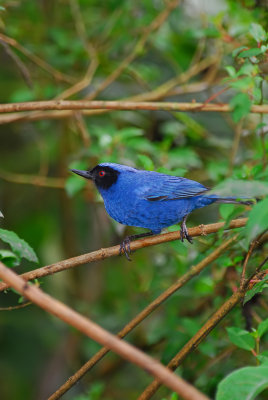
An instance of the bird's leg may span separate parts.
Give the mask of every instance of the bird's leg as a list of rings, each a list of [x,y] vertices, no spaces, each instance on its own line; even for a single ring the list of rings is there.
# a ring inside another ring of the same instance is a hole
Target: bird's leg
[[[120,244],[119,255],[125,254],[125,255],[129,262],[131,260],[129,256],[131,253],[130,245],[131,241],[141,238],[153,235],[155,234],[152,231],[144,233],[128,236],[124,239],[122,243]]]
[[[182,220],[180,234],[182,243],[184,240],[184,238],[188,240],[188,242],[192,244],[193,242],[192,237],[188,234],[188,230],[186,224],[186,222],[188,215],[185,215]]]

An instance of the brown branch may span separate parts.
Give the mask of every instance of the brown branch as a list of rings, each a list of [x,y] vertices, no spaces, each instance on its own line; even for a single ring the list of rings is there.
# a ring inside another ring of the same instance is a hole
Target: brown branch
[[[267,271],[259,271],[264,266],[268,259],[268,256],[256,269],[252,277],[243,280],[243,282],[240,282],[240,287],[207,321],[202,327],[183,347],[173,358],[168,364],[167,367],[174,371],[190,353],[196,349],[199,345],[218,324],[238,303],[242,301],[248,289],[252,288],[258,280],[258,278],[262,279],[267,273]],[[149,400],[161,385],[161,383],[156,380],[148,386],[138,399],[139,400]],[[251,246],[251,250],[247,254],[248,259],[254,248],[254,246]],[[255,245],[258,243],[255,240]]]
[[[63,81],[69,83],[74,83],[74,79],[67,75],[59,71],[42,59],[34,54],[29,50],[23,46],[18,42],[14,39],[7,36],[1,33],[0,34],[0,40],[17,49],[34,63],[53,76],[56,80]]]
[[[202,327],[183,347],[168,364],[167,367],[173,371],[180,365],[187,355],[188,355],[198,347],[198,346],[227,314],[243,299],[246,291],[246,287],[245,286],[234,293],[208,320]],[[155,380],[148,386],[138,399],[139,400],[149,400],[161,385],[160,381]]]
[[[14,306],[2,307],[0,307],[0,311],[11,311],[19,309],[24,308],[32,304],[31,302],[25,302],[25,303]]]
[[[46,276],[71,268],[84,264],[102,260],[111,257],[119,255],[120,245],[102,249],[68,259],[24,273],[20,276],[26,280],[30,280]],[[220,222],[207,225],[202,225],[188,229],[189,235],[193,237],[205,235],[218,232],[221,228],[230,229],[239,228],[245,226],[248,218],[242,218],[240,219],[232,220],[229,225],[225,227],[225,222]],[[130,246],[132,252],[133,251],[142,248],[155,245],[180,239],[180,231],[176,231],[140,239],[132,242]],[[0,283],[0,291],[4,290],[9,287],[4,283]]]
[[[68,324],[74,327],[89,337],[114,351],[127,360],[134,363],[159,379],[163,383],[187,400],[208,400],[207,396],[200,392],[181,378],[173,374],[159,362],[153,359],[135,347],[121,340],[87,318],[83,316],[61,302],[46,294],[39,288],[33,285],[28,285],[23,279],[8,268],[4,264],[0,262],[0,277],[25,297],[39,306],[48,312],[56,316]]]
[[[2,45],[5,50],[7,55],[13,60],[21,74],[27,86],[31,89],[33,88],[33,84],[30,73],[27,67],[26,66],[18,56],[10,47],[7,43],[2,40],[0,40],[0,44]]]
[[[144,46],[147,40],[151,33],[160,28],[166,20],[170,14],[179,4],[179,0],[171,0],[166,3],[166,7],[151,23],[148,27],[146,27],[143,34],[136,44],[131,52],[107,78],[100,84],[98,88],[87,96],[88,99],[91,100],[97,97],[99,93],[100,93],[105,89],[120,76],[125,69],[129,66],[140,53]]]
[[[167,102],[144,102],[122,101],[100,101],[78,100],[50,100],[46,101],[40,101],[24,102],[0,104],[0,113],[6,113],[28,111],[60,110],[105,110],[103,109],[112,110],[145,110],[156,111],[160,110],[167,111],[188,111],[192,112],[196,111],[211,112],[229,112],[232,110],[229,104],[213,104],[211,103],[204,105],[204,103],[189,103]],[[255,105],[251,106],[251,113],[268,113],[268,104],[266,105]]]
[[[43,176],[35,175],[18,174],[0,170],[0,178],[6,181],[11,182],[22,184],[28,184],[43,187],[45,187],[63,189],[65,188],[65,179],[61,178],[55,178]]]
[[[150,92],[146,92],[122,100],[125,101],[149,101],[161,99],[167,96],[171,96],[183,93],[194,92],[204,90],[208,87],[209,81],[188,85],[189,89],[184,87],[178,87],[174,89],[173,88],[180,84],[186,83],[189,79],[215,63],[215,59],[214,57],[210,59],[208,58],[203,60],[199,63],[189,68],[189,70],[170,80]],[[4,124],[19,121],[26,120],[31,121],[43,119],[58,119],[70,117],[74,116],[74,111],[70,110],[64,111],[53,111],[33,112],[31,111],[22,113],[22,112],[8,114],[0,116],[0,124]],[[70,95],[75,93],[81,89],[85,81],[83,80],[69,90],[69,88],[58,97],[65,98]],[[107,109],[108,110],[80,110],[81,114],[86,116],[106,113],[112,111]]]
[[[182,276],[143,310],[124,327],[117,335],[118,337],[123,338],[130,332],[172,295],[194,277],[196,276],[210,264],[220,256],[222,252],[228,248],[237,238],[237,234],[223,243],[210,254],[201,261],[197,265],[193,266]],[[57,400],[75,384],[90,370],[109,352],[109,349],[104,347],[99,351],[89,360],[73,375],[55,392],[50,396],[48,400]]]

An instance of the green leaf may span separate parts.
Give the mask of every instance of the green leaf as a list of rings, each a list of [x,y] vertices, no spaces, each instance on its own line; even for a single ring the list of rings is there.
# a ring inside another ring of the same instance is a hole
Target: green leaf
[[[66,179],[65,184],[65,189],[67,193],[68,196],[71,197],[73,196],[85,187],[88,182],[87,179],[78,176],[78,175],[71,173],[71,175]],[[69,165],[69,169],[77,169],[84,170],[88,169],[88,164],[84,161],[74,161]]]
[[[216,396],[216,400],[225,400],[229,399],[234,400],[254,400],[258,394],[268,387],[268,366],[259,366],[257,367],[247,367],[239,369],[233,372],[226,377],[219,383],[217,392]]]
[[[246,232],[246,239],[248,245],[251,241],[253,239],[267,229],[268,229],[268,197],[263,200],[257,203],[250,212],[249,214],[249,218],[245,228]]]
[[[224,67],[226,68],[225,69],[230,77],[232,78],[236,77],[236,71],[234,67],[229,65]]]
[[[20,264],[20,258],[12,252],[8,250],[2,249],[0,249],[0,259],[3,263],[9,267],[14,267]]]
[[[240,329],[241,328],[235,327],[230,327],[228,328],[227,329],[228,335],[231,342],[240,348],[250,351],[250,350],[254,349],[255,345],[255,341],[254,339],[248,331]]]
[[[0,210],[0,217],[4,218],[4,216]]]
[[[268,350],[264,351],[257,356],[257,358],[260,362],[263,365],[268,366],[268,351],[266,351]]]
[[[221,217],[226,221],[233,212],[235,208],[235,205],[233,204],[221,204],[219,208],[220,213]]]
[[[243,117],[249,114],[251,106],[251,102],[249,96],[245,93],[238,93],[232,98],[230,102],[230,106],[233,108],[232,115],[234,121],[236,122],[240,121]]]
[[[233,56],[234,58],[238,56],[239,55],[241,51],[248,49],[246,46],[241,46],[233,50],[232,54],[232,58]]]
[[[20,258],[24,258],[28,260],[33,262],[38,263],[38,259],[33,249],[22,239],[15,233],[11,231],[0,229],[0,239],[6,243],[8,243],[12,249],[15,254]]]
[[[250,27],[249,32],[254,39],[257,41],[255,42],[261,42],[266,40],[267,39],[267,35],[263,27],[260,25],[256,23],[251,23]]]
[[[142,167],[143,168],[147,170],[154,170],[154,165],[152,160],[147,156],[142,154],[138,154],[137,158],[139,162]]]
[[[116,138],[120,141],[128,140],[130,138],[143,136],[143,130],[135,127],[127,127],[125,128],[120,130],[116,136]]]
[[[234,82],[230,83],[230,87],[235,88],[233,89],[243,90],[247,90],[253,86],[254,82],[252,78],[253,77],[248,76],[241,78]]]
[[[268,282],[267,284],[268,276],[267,274],[260,282],[259,282],[254,285],[253,288],[246,292],[246,293],[243,304],[247,303],[248,301],[252,299],[252,297],[256,295],[257,293],[261,293],[264,289],[268,287]]]
[[[259,337],[262,337],[268,330],[268,318],[264,320],[258,325],[257,332]]]
[[[85,187],[87,183],[87,180],[82,178],[82,177],[77,176],[77,177],[73,175],[73,176],[68,177],[65,182],[65,189],[69,197],[71,197],[73,196]]]
[[[263,53],[262,49],[260,48],[254,48],[247,50],[243,51],[240,53],[239,53],[238,57],[243,58],[249,58],[255,56],[257,56]]]

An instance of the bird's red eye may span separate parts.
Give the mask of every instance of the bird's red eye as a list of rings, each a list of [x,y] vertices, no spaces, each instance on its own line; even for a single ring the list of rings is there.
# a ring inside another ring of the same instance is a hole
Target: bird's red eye
[[[100,177],[104,177],[106,173],[104,172],[106,171],[101,170],[100,172],[99,170],[99,175]]]

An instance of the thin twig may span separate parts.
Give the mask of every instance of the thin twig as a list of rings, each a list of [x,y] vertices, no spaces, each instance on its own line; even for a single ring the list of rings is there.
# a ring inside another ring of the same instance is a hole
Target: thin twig
[[[255,283],[252,283],[252,280],[255,280],[260,274],[259,270],[266,263],[267,259],[265,259],[256,269],[252,277],[244,281],[236,292],[212,315],[202,327],[183,347],[173,358],[167,365],[173,372],[179,366],[186,357],[196,349],[199,345],[218,324],[236,305],[242,301],[244,297],[247,290],[254,286]],[[149,400],[162,384],[159,381],[155,380],[148,386],[138,399],[139,400]]]
[[[13,50],[10,47],[7,43],[2,40],[0,40],[0,42],[4,48],[9,57],[14,61],[18,68],[25,82],[30,89],[34,88],[33,87],[33,84],[30,73],[27,67],[26,66]]]
[[[198,346],[227,314],[242,300],[246,291],[245,287],[240,289],[233,294],[208,320],[202,327],[183,347],[167,365],[170,369],[174,371],[191,352],[195,350]],[[148,386],[138,399],[139,400],[149,400],[161,385],[160,381],[155,380]]]
[[[32,302],[28,301],[30,302],[25,302],[25,303],[14,306],[2,307],[0,307],[0,311],[11,311],[24,308],[32,304]]]
[[[18,174],[0,170],[0,178],[6,181],[11,182],[22,184],[28,184],[43,187],[55,188],[60,189],[64,189],[65,187],[65,179],[61,178],[56,178],[38,175],[34,175]]]
[[[166,96],[171,96],[183,93],[187,93],[187,88],[183,87],[174,88],[187,82],[192,77],[215,63],[215,57],[202,60],[201,62],[189,68],[189,70],[166,82],[150,92],[143,93],[121,100],[122,101],[145,101],[162,99]],[[67,110],[65,111],[53,111],[33,112],[31,111],[22,113],[15,113],[0,116],[0,124],[4,124],[14,122],[19,120],[21,121],[26,120],[30,121],[44,119],[58,119],[70,117],[74,115],[73,110]],[[205,90],[210,80],[204,82],[190,85],[189,89],[190,92],[194,92],[202,90]],[[106,113],[112,111],[108,109],[106,110],[80,110],[81,114],[88,116]],[[68,90],[60,95],[63,98],[67,97],[71,94],[73,94],[80,90],[83,85],[83,80],[76,85],[82,84],[79,87],[75,85],[69,90],[75,90],[71,92]]]
[[[182,276],[143,310],[124,327],[117,335],[118,337],[123,338],[137,326],[173,294],[176,292],[190,280],[201,272],[205,268],[220,256],[222,252],[228,248],[237,238],[237,234],[223,243],[199,263],[197,265],[193,266]],[[73,375],[56,391],[50,396],[48,400],[57,400],[75,384],[90,370],[109,352],[109,349],[104,347],[100,350],[90,359]]]
[[[120,245],[102,249],[68,259],[24,273],[20,276],[25,280],[31,280],[49,275],[71,268],[76,267],[80,265],[102,260],[111,257],[119,255]],[[193,237],[206,235],[217,232],[223,228],[228,229],[236,229],[245,226],[248,218],[242,218],[240,219],[232,220],[226,228],[224,222],[220,222],[207,225],[202,225],[188,229],[189,235]],[[141,239],[131,242],[130,247],[131,251],[155,245],[180,239],[180,231],[175,231]],[[0,291],[1,291],[9,287],[4,283],[0,283]]]
[[[53,76],[56,80],[62,81],[73,84],[75,79],[59,71],[42,59],[34,54],[29,50],[23,46],[18,42],[14,39],[7,36],[1,33],[0,34],[0,40],[1,40],[20,51],[23,54],[28,58],[34,63]]]
[[[0,262],[0,277],[25,297],[27,298],[45,310],[61,319],[61,320],[74,327],[89,337],[114,351],[127,360],[134,363],[159,379],[163,383],[176,392],[183,398],[189,400],[208,400],[208,398],[191,385],[178,376],[175,375],[160,363],[133,346],[121,340],[87,318],[83,316],[64,304],[45,293],[39,288],[33,285],[28,285],[23,279],[8,268],[4,264]]]
[[[240,283],[241,286],[245,283],[246,279],[245,275],[246,273],[246,269],[248,262],[255,247],[257,243],[257,241],[252,241],[243,263],[241,276]]]
[[[99,93],[100,93],[115,81],[122,73],[134,60],[140,53],[144,46],[147,40],[151,33],[160,28],[166,20],[170,14],[179,4],[179,0],[171,0],[166,3],[166,7],[151,23],[144,31],[144,32],[130,53],[119,65],[99,86],[98,88],[87,96],[87,99],[91,100],[97,97]]]

